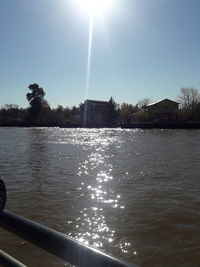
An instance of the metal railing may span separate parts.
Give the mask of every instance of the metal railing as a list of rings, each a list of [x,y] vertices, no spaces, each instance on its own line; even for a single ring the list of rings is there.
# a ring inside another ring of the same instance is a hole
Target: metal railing
[[[27,266],[23,264],[3,251],[1,249],[0,252],[0,264],[4,266],[15,267],[25,267]]]
[[[9,231],[15,234],[45,250],[71,264],[76,266],[91,267],[131,267],[135,267],[136,265],[109,255],[101,251],[86,245],[64,234],[46,227],[33,221],[17,215],[11,212],[4,210],[0,217],[0,226]],[[6,266],[26,266],[12,258],[4,252],[0,251],[0,263],[4,264],[5,262],[10,260],[10,265],[3,265]]]

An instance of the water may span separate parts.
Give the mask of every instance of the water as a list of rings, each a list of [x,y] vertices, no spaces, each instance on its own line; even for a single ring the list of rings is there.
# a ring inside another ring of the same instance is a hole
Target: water
[[[108,253],[118,256],[143,266],[200,266],[200,230],[199,226],[200,218],[200,176],[200,130],[132,130],[110,129],[70,129],[48,128],[0,128],[0,174],[6,183],[8,192],[7,209],[74,237],[86,243],[97,247]],[[64,266],[63,262],[19,238],[1,229],[0,247],[29,266]]]

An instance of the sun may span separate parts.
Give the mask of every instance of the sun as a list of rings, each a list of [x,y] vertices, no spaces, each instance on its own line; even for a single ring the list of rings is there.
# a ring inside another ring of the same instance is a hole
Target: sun
[[[95,16],[104,14],[104,12],[105,12],[112,7],[113,3],[113,0],[79,0],[78,2],[82,9],[86,11],[89,15],[93,17]]]

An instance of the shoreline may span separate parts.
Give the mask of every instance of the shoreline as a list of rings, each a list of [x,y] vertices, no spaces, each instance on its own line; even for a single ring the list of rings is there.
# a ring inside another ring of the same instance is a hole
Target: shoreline
[[[146,122],[142,122],[144,123],[140,123],[122,124],[121,127],[123,129],[132,129],[136,128],[149,129],[200,129],[200,123],[188,122],[175,122],[163,123],[165,122],[158,123]]]
[[[95,128],[112,128],[131,129],[138,129],[136,128],[145,129],[200,129],[200,123],[188,122],[176,122],[163,123],[141,122],[139,123],[124,123],[120,125],[116,126],[110,125],[112,126],[95,126],[83,127],[82,125],[70,123],[71,124],[62,125],[51,123],[53,124],[28,124],[24,123],[20,124],[0,124],[0,127],[4,128],[5,127],[22,127],[26,128],[37,127],[44,127],[73,128],[86,128],[90,129]]]

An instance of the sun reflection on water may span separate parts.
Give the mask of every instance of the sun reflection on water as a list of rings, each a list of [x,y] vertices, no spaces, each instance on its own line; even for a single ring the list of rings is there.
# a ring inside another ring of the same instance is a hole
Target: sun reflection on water
[[[113,172],[113,164],[112,162],[114,155],[109,152],[110,151],[109,146],[114,146],[117,152],[121,144],[120,140],[115,138],[114,134],[106,135],[104,130],[100,131],[98,129],[98,135],[96,130],[88,130],[86,135],[80,140],[76,140],[77,143],[81,142],[85,154],[85,158],[79,162],[77,177],[79,177],[80,183],[80,187],[76,189],[80,191],[80,195],[83,199],[83,204],[82,208],[77,215],[75,221],[72,221],[75,225],[74,233],[69,233],[80,241],[93,246],[104,249],[106,247],[113,246],[117,246],[123,254],[131,247],[130,241],[126,243],[116,240],[115,234],[116,236],[115,223],[111,224],[110,216],[115,210],[116,217],[112,215],[116,224],[118,212],[121,212],[125,207],[121,201],[121,196],[118,190],[115,190],[116,181]],[[71,223],[72,219],[67,223]]]
[[[78,227],[80,231],[76,234],[76,238],[85,243],[90,244],[99,248],[102,248],[105,242],[112,242],[115,231],[108,227],[106,221],[106,217],[104,214],[104,209],[105,209],[104,205],[115,207],[118,198],[111,198],[107,196],[113,193],[105,186],[101,183],[106,183],[110,180],[112,180],[112,176],[105,172],[101,172],[97,174],[97,178],[93,180],[91,184],[87,184],[83,190],[85,191],[89,201],[90,207],[85,208],[79,212],[81,215],[77,221],[78,222]],[[79,171],[79,176],[83,175]],[[87,229],[87,231],[84,230]]]
[[[66,144],[71,151],[76,152],[76,147],[79,152],[76,156],[76,181],[68,182],[68,186],[72,186],[67,191],[65,195],[69,206],[72,202],[70,209],[73,210],[71,217],[67,214],[67,220],[66,233],[71,236],[88,245],[91,245],[104,250],[107,252],[116,251],[116,255],[121,255],[117,252],[124,254],[129,252],[133,253],[131,241],[122,238],[123,234],[119,232],[120,226],[123,222],[123,213],[126,208],[123,196],[120,190],[121,180],[116,174],[115,169],[115,158],[125,139],[120,139],[118,132],[121,130],[95,129],[66,129],[61,129],[60,135],[56,135],[54,139],[51,140],[51,144]],[[61,153],[60,157],[65,157],[67,161],[73,160],[70,155],[63,151],[61,145]],[[74,182],[77,186],[75,189],[73,186]],[[123,174],[128,176],[128,172]]]

